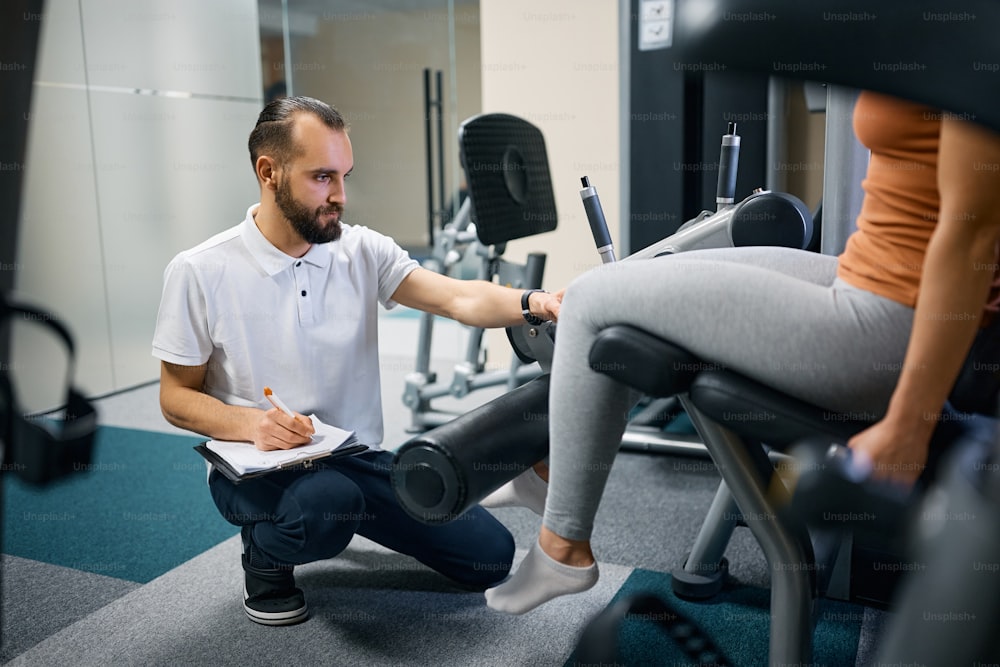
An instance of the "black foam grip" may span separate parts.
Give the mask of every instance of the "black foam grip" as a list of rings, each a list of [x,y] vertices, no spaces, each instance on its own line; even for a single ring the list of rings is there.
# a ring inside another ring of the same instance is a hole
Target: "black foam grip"
[[[739,148],[739,144],[721,146],[720,169],[717,187],[717,197],[731,200],[735,198],[738,164]]]
[[[583,204],[596,246],[602,248],[611,244],[611,238],[602,207],[600,203],[598,195],[596,193],[591,197],[583,198]]]
[[[402,445],[394,458],[391,475],[393,489],[403,508],[413,517],[427,524],[446,523],[456,518],[502,485],[548,455],[548,401],[549,377],[547,373]]]

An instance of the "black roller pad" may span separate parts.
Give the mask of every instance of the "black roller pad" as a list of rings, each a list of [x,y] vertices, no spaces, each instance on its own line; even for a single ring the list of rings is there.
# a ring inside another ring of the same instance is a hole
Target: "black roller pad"
[[[730,225],[733,245],[737,247],[754,246],[789,247],[806,250],[812,240],[814,233],[812,216],[805,204],[795,196],[779,192],[763,192],[749,197],[739,204],[734,212]]]
[[[391,478],[393,489],[402,507],[417,520],[429,524],[449,523],[490,493],[548,455],[548,411],[549,377],[547,373],[477,408],[402,445],[397,452],[392,465]]]

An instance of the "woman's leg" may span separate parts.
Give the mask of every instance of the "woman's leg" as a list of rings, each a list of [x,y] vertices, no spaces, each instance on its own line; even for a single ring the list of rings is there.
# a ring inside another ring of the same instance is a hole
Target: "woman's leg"
[[[567,291],[559,321],[550,392],[550,483],[540,544],[548,560],[523,564],[513,578],[488,594],[491,607],[519,613],[557,595],[591,585],[597,577],[560,579],[545,565],[587,562],[594,517],[636,393],[591,369],[587,358],[596,334],[612,324],[629,324],[666,338],[706,360],[728,367],[830,410],[865,411],[874,418],[881,414],[894,387],[913,316],[910,309],[835,281],[836,258],[777,248],[742,248],[694,252],[649,260],[606,265],[575,280]],[[519,581],[522,568],[536,576]]]

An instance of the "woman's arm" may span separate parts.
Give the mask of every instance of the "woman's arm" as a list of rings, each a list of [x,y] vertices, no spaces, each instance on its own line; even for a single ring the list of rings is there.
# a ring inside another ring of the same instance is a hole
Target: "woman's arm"
[[[938,163],[938,184],[941,201],[938,223],[925,255],[913,326],[901,374],[884,419],[849,440],[849,447],[872,460],[875,476],[913,484],[927,460],[929,440],[977,332],[996,266],[1000,221],[1000,135],[972,123],[946,118],[942,125]]]

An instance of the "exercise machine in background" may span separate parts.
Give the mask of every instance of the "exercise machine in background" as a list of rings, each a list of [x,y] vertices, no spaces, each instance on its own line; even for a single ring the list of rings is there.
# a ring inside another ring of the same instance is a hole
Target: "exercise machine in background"
[[[537,363],[542,374],[508,393],[404,443],[396,452],[392,477],[393,487],[404,509],[419,520],[429,523],[449,522],[496,489],[548,454],[548,382],[554,348],[556,323],[546,322],[539,325],[524,325],[507,328],[508,337],[515,353],[525,365]],[[806,248],[812,240],[814,222],[804,203],[789,194],[758,191],[736,203],[734,197],[739,138],[732,124],[723,139],[722,164],[715,212],[705,212],[661,241],[620,261],[633,261],[700,248],[764,244]],[[696,435],[681,439],[653,426],[636,425],[634,416],[623,439],[623,447],[704,454],[704,445]],[[613,245],[596,189],[584,176],[581,197],[599,254],[605,263],[615,261]],[[497,162],[478,164],[466,163],[467,172],[494,173],[506,188],[506,181],[517,179],[518,170],[505,158]],[[672,396],[669,392],[644,392],[650,396]],[[619,359],[623,367],[633,366],[628,359]],[[512,202],[506,195],[497,198]]]
[[[773,246],[806,249],[814,247],[818,234],[812,215],[801,200],[788,193],[759,189],[737,203],[735,198],[740,142],[735,123],[728,123],[726,133],[722,135],[715,211],[705,210],[679,227],[673,234],[626,257],[621,261],[635,261],[699,249],[751,246]],[[622,441],[622,449],[677,454],[706,455],[704,444],[689,423],[677,397],[660,398],[645,396],[631,417]],[[537,360],[546,371],[551,361],[555,327],[545,324],[539,326],[526,325],[508,329],[508,336],[517,355],[525,364]],[[596,188],[585,175],[582,179],[581,197],[598,253],[603,263],[615,262],[614,248]]]
[[[475,278],[521,289],[541,288],[546,256],[540,253],[530,253],[522,265],[503,258],[506,242],[554,230],[558,223],[544,140],[539,129],[525,120],[506,114],[482,114],[466,120],[459,128],[458,139],[461,161],[466,177],[468,195],[456,216],[435,233],[432,253],[422,266],[446,275],[460,271],[466,254],[473,252],[479,260]],[[433,407],[432,400],[447,396],[461,398],[476,390],[503,385],[510,391],[542,373],[537,364],[524,363],[513,354],[509,370],[487,370],[482,328],[469,327],[465,356],[455,367],[451,382],[440,381],[430,365],[434,315],[423,312],[421,316],[415,370],[406,376],[403,402],[411,411],[410,432],[420,432],[453,420],[458,415]]]
[[[507,241],[553,230],[557,219],[545,146],[541,132],[527,121],[505,114],[485,114],[468,119],[459,129],[460,154],[469,192],[456,217],[436,233],[432,255],[423,266],[446,275],[457,271],[469,251],[480,258],[476,278],[524,289],[541,287],[546,255],[531,253],[524,264],[511,263],[502,257]],[[735,123],[729,123],[721,141],[719,176],[714,211],[705,210],[679,227],[672,235],[628,257],[638,259],[703,248],[763,245],[810,248],[817,236],[811,215],[803,201],[789,194],[758,189],[738,203],[735,198],[740,142]],[[410,432],[419,433],[453,420],[457,414],[434,408],[432,400],[447,396],[461,398],[478,389],[503,385],[510,391],[546,371],[551,358],[551,339],[523,340],[545,331],[545,327],[517,327],[507,330],[514,350],[509,370],[487,371],[482,329],[470,328],[464,358],[456,365],[450,382],[440,380],[430,366],[434,316],[422,313],[415,370],[406,377],[403,402],[411,411]],[[676,399],[644,399],[635,413],[623,438],[624,449],[704,455],[704,446],[692,428],[685,428],[685,414]],[[581,195],[603,261],[615,260],[596,189],[586,180]],[[597,239],[599,226],[607,238]]]

